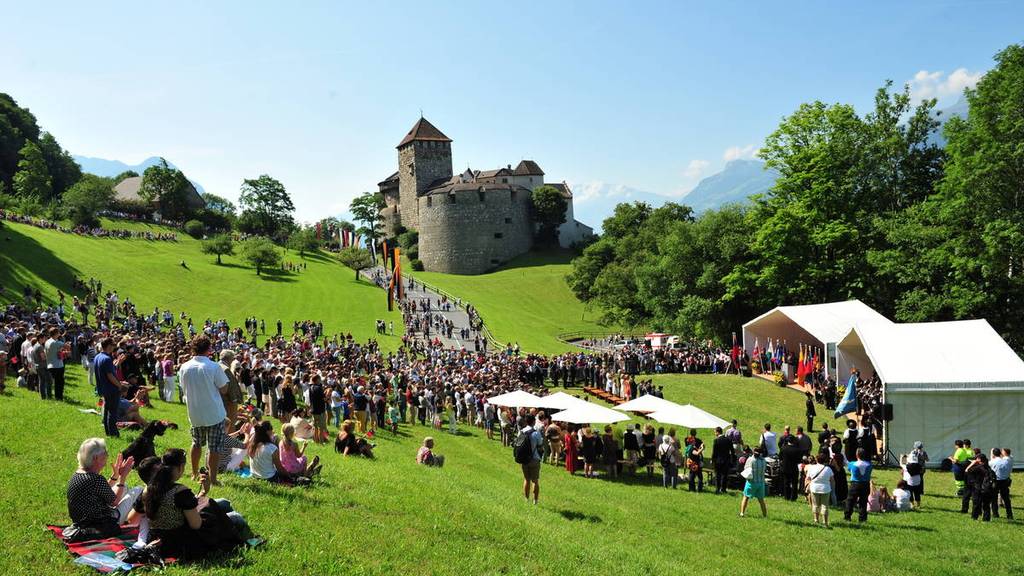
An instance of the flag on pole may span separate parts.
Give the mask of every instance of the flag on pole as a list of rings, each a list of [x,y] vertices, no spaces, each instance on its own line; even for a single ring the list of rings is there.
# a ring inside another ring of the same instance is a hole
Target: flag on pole
[[[396,286],[399,300],[403,299],[404,295],[404,288],[401,281],[400,256],[400,249],[397,245],[394,249],[393,258],[393,263],[394,269],[393,276],[393,280]]]
[[[847,384],[846,390],[842,400],[835,410],[834,417],[839,417],[845,414],[856,411],[858,407],[856,388],[856,381],[857,379],[855,374],[851,374]]]

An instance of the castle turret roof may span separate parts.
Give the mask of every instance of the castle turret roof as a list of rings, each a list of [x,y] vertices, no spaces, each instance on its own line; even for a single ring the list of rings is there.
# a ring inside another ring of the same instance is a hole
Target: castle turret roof
[[[451,142],[452,140],[446,136],[438,129],[423,117],[421,117],[399,144],[399,148],[413,141],[432,141]]]
[[[536,162],[529,160],[522,160],[516,167],[513,173],[518,176],[531,175],[544,175],[544,173]]]

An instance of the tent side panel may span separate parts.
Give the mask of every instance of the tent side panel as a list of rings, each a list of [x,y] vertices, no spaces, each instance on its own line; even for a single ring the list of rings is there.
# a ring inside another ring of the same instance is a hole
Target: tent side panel
[[[1024,391],[1003,391],[991,392],[977,391],[955,392],[909,392],[888,390],[887,401],[893,404],[893,421],[889,423],[889,449],[898,456],[910,452],[916,440],[922,441],[931,458],[930,466],[938,466],[941,459],[951,453],[954,440],[968,438],[974,445],[987,453],[993,447],[1017,448],[1024,444]]]

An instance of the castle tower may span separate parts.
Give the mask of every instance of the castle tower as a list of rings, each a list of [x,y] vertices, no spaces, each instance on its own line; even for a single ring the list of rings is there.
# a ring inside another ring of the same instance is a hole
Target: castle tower
[[[452,177],[451,140],[422,116],[398,145],[399,217],[402,225],[409,229],[419,229],[419,224],[417,198],[422,195],[434,182]]]

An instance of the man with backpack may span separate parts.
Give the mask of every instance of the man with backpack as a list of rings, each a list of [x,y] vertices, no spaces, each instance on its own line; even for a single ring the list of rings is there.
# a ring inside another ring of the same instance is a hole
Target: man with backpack
[[[996,475],[989,466],[988,459],[984,454],[978,454],[965,470],[965,478],[972,504],[971,516],[975,521],[980,517],[987,522],[991,520],[991,515],[996,493]]]
[[[513,443],[513,450],[515,461],[521,465],[524,479],[523,485],[524,497],[529,502],[531,483],[533,488],[533,503],[537,505],[539,498],[539,479],[541,459],[540,449],[542,444],[542,437],[540,432],[534,429],[535,419],[534,414],[527,414],[523,419],[524,425]]]

